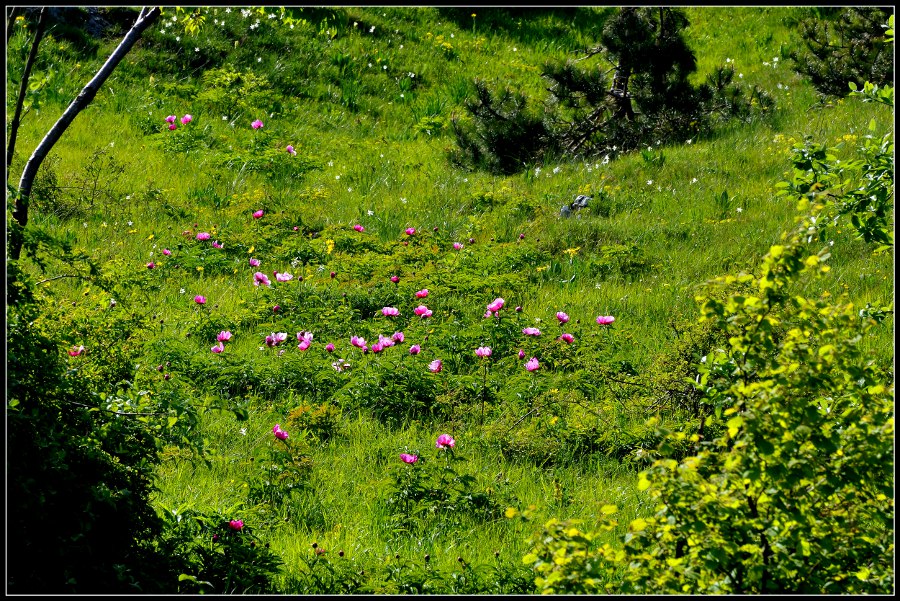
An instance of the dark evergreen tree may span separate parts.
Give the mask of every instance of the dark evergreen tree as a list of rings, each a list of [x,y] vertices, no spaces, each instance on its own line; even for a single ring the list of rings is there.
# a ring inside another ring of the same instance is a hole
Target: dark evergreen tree
[[[878,85],[892,84],[894,76],[893,46],[885,42],[885,25],[893,11],[891,7],[847,7],[834,16],[833,11],[817,11],[814,16],[801,22],[800,29],[803,47],[790,53],[797,72],[808,77],[815,88],[822,94],[841,97],[847,96],[850,92],[849,83],[854,82],[861,89],[865,81]]]

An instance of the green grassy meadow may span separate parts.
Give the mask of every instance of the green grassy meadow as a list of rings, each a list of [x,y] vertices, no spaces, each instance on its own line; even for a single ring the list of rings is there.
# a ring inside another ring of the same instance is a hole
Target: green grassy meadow
[[[634,453],[660,442],[648,419],[693,433],[698,421],[679,397],[703,356],[726,342],[699,327],[696,297],[715,276],[757,271],[760,259],[800,217],[795,201],[776,195],[775,184],[789,177],[792,146],[808,137],[848,155],[865,135],[880,136],[894,127],[891,108],[850,98],[823,101],[787,60],[806,7],[687,7],[687,39],[697,58],[697,79],[732,61],[744,84],[755,84],[773,96],[775,109],[745,122],[728,122],[684,145],[655,145],[647,151],[581,159],[562,156],[507,177],[460,169],[447,159],[455,143],[450,119],[462,117],[476,78],[545,98],[539,67],[546,60],[573,57],[595,45],[609,8],[519,9],[483,8],[344,7],[302,9],[292,30],[272,20],[214,8],[194,37],[166,10],[64,135],[44,165],[30,216],[32,225],[66,241],[98,267],[105,286],[61,261],[23,262],[45,307],[39,326],[57,336],[61,353],[82,344],[86,354],[65,360],[111,398],[136,403],[142,389],[205,409],[196,423],[178,422],[204,448],[204,462],[172,436],[162,450],[152,502],[161,513],[210,512],[241,520],[283,561],[278,590],[288,592],[363,592],[532,592],[533,576],[522,562],[532,535],[551,517],[599,524],[603,505],[617,505],[621,527],[607,536],[614,542],[628,522],[654,512],[636,477],[644,464]],[[8,182],[15,184],[32,149],[117,43],[116,37],[86,44],[48,32],[35,70],[49,81],[22,125]],[[834,228],[830,276],[810,283],[804,294],[845,293],[856,308],[893,303],[893,255],[877,254],[846,224]],[[436,486],[461,491],[444,505],[428,497],[404,502],[401,484],[413,468],[437,476],[451,451],[435,448],[436,438],[445,432],[454,438],[453,479]],[[861,343],[875,364],[893,373],[893,313],[875,335]],[[8,44],[7,73],[20,71],[31,38],[20,25]],[[581,193],[593,197],[588,208],[565,220],[559,210]],[[373,353],[372,343],[403,331],[403,341]],[[508,519],[509,508],[531,509],[532,520]],[[506,301],[496,318],[482,315],[496,297]],[[276,463],[273,453],[289,447],[294,463]],[[232,332],[221,353],[211,352],[221,331]],[[296,334],[313,333],[309,349],[298,350]],[[193,117],[170,132],[165,117]],[[264,338],[285,331],[288,340],[269,347]],[[352,335],[369,341],[367,354],[349,343]],[[290,433],[286,442],[272,436],[275,423]],[[272,285],[254,285],[254,272],[267,275]],[[400,461],[401,452],[419,456],[417,466]],[[494,349],[489,359],[474,355],[482,345]],[[7,108],[14,106],[16,86],[8,85]],[[434,312],[426,319],[413,313],[420,304]],[[532,356],[541,362],[533,373],[523,367]],[[597,316],[615,316],[612,326],[598,325]],[[428,365],[439,358],[444,369],[432,374]],[[382,306],[400,309],[397,317],[384,316]],[[540,337],[523,335],[526,327],[540,328]]]

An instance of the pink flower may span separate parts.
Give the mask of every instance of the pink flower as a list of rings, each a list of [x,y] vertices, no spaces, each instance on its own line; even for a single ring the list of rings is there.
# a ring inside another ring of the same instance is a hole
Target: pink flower
[[[272,310],[276,313],[281,309],[280,305],[277,305],[273,306]]]
[[[428,296],[429,295],[429,291],[427,289],[418,290],[415,294],[417,298],[424,298]]]
[[[230,528],[234,530],[239,531],[244,527],[244,524],[242,520],[231,520],[229,523]]]
[[[351,336],[350,342],[353,346],[357,346],[358,348],[362,348],[366,346],[366,342],[363,338],[355,336]]]
[[[85,351],[85,347],[82,345],[78,345],[80,346],[74,347],[68,351],[68,355],[75,357],[80,355]]]
[[[382,343],[378,342],[372,345],[371,349],[373,353],[378,353],[382,351],[383,347]]]
[[[436,449],[455,448],[455,441],[450,435],[446,434],[442,434],[437,437],[436,443]]]
[[[333,280],[336,276],[336,272],[332,271],[330,272],[330,276]]]
[[[177,116],[175,115],[170,115],[165,118],[165,121],[170,124],[174,124],[175,120],[176,122]]]
[[[216,354],[220,353],[225,350],[224,349],[224,345],[221,341],[215,346],[211,347],[211,351]]]
[[[173,123],[168,126],[168,129],[171,131],[173,131],[177,129],[177,126]]]
[[[261,283],[267,286],[271,286],[271,283],[267,276],[261,272],[254,272],[254,285],[258,287]]]
[[[200,304],[200,305],[205,304],[207,300],[204,296],[200,295],[196,295],[194,298],[195,303]]]
[[[252,213],[252,217],[255,219],[259,219],[264,215],[264,211],[262,210],[258,210]]]
[[[401,460],[405,463],[410,464],[415,464],[418,460],[418,456],[404,453],[401,453],[399,456]]]
[[[434,313],[424,305],[420,305],[415,308],[414,311],[415,314],[422,317],[422,318],[429,317]]]
[[[298,341],[307,341],[311,342],[315,336],[310,332],[304,331],[302,332],[298,332],[296,335]]]
[[[572,334],[567,333],[563,333],[559,338],[568,344],[571,344],[574,340],[574,338]]]
[[[260,265],[260,261],[257,259],[250,257],[249,262],[250,266],[254,267],[258,267]]]
[[[453,248],[456,250],[460,250],[464,247],[463,246],[462,244],[458,242],[454,242],[453,244]]]
[[[156,265],[155,264],[155,263],[151,261],[152,262],[147,263],[146,266],[149,269],[154,269]]]
[[[213,241],[212,244],[213,247],[217,249],[221,249],[224,247],[223,244],[222,244],[217,241]]]
[[[405,229],[405,233],[410,236],[414,235],[416,233],[416,229],[412,227]]]
[[[529,361],[526,362],[525,367],[527,371],[532,372],[536,370],[540,367],[538,360],[533,356]]]
[[[525,238],[525,234],[524,233],[520,233],[519,238],[519,239],[523,239]]]
[[[390,277],[391,282],[396,283],[398,283],[400,279],[398,276],[395,275]]]
[[[286,151],[293,156],[297,155],[296,151],[292,145],[287,145],[286,147]]]
[[[200,241],[204,241],[207,240],[211,237],[209,233],[205,232],[201,232],[196,235],[196,239]]]
[[[541,334],[540,330],[538,328],[532,327],[527,327],[522,330],[523,334],[533,336],[540,336]]]
[[[500,310],[504,305],[506,301],[502,298],[496,298],[494,301],[487,305],[487,310],[492,312],[496,312]]]
[[[521,306],[516,306],[515,309],[516,312],[521,312],[523,309],[523,307]]]
[[[442,362],[440,359],[436,359],[429,364],[428,369],[433,373],[439,373],[442,369]]]
[[[489,309],[483,316],[483,318],[489,318],[493,316],[492,312]]]
[[[363,226],[360,224],[355,224],[352,228],[358,232],[364,232],[365,230],[364,226]]]
[[[420,345],[416,344],[414,344],[409,348],[409,353],[412,355],[416,355],[420,353],[421,349]]]
[[[522,349],[521,348],[518,352],[518,356],[520,359],[524,359],[525,357],[525,351]]]
[[[192,117],[190,114],[186,114],[180,120],[183,125],[186,125],[192,121]]]
[[[557,311],[556,316],[560,323],[566,323],[568,322],[570,318],[569,317],[566,313],[562,312],[558,312]]]
[[[229,341],[232,337],[232,333],[229,331],[220,331],[220,332],[217,336],[217,340],[221,342]]]
[[[298,346],[299,351],[304,351],[308,349],[311,345],[311,341],[303,339]]]
[[[400,313],[398,309],[393,307],[384,307],[381,311],[384,316],[398,316]]]
[[[596,323],[600,325],[608,325],[614,322],[615,318],[612,316],[597,316]]]
[[[492,352],[491,347],[478,347],[474,353],[479,357],[487,357],[491,356]]]
[[[389,348],[395,345],[395,341],[390,337],[386,337],[380,334],[379,335],[379,344],[384,348]]]
[[[405,337],[402,331],[396,331],[391,337],[392,340],[398,343],[400,343],[404,342]]]
[[[273,347],[283,342],[287,339],[287,333],[283,332],[275,333],[265,336],[265,341],[268,346]]]
[[[284,282],[289,281],[294,278],[291,274],[287,273],[277,273],[276,276],[276,280],[279,282]]]
[[[275,437],[281,440],[286,440],[289,436],[287,432],[281,429],[280,424],[276,424],[273,428],[273,433]]]
[[[257,130],[263,127],[264,125],[262,121],[258,119],[254,121],[253,121],[251,125],[253,129]]]
[[[333,343],[329,343],[325,346],[325,350],[330,353],[332,353],[335,349],[335,347]]]
[[[171,255],[171,251],[168,249],[163,249],[162,252],[165,256],[169,256]]]

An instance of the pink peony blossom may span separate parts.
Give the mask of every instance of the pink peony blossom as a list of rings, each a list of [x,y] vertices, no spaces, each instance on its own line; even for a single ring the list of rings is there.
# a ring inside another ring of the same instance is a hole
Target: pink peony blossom
[[[398,343],[400,343],[404,342],[405,337],[402,331],[396,331],[391,337],[392,340]]]
[[[410,236],[414,235],[416,233],[416,229],[412,227],[405,229],[405,233]]]
[[[614,322],[615,318],[612,316],[598,316],[596,319],[596,323],[600,325],[608,325]]]
[[[239,531],[244,527],[244,524],[242,520],[231,520],[229,523],[230,528],[234,530]]]
[[[360,225],[361,224],[357,224],[353,226],[354,227],[352,228],[358,232],[364,232],[365,230],[364,226]]]
[[[271,283],[267,276],[261,272],[254,272],[254,285],[258,287],[261,283],[267,286],[271,286]]]
[[[516,306],[515,309],[516,312],[521,312],[523,309],[523,307],[521,306]]]
[[[194,298],[195,303],[200,305],[205,304],[207,300],[204,296],[200,295],[196,295]]]
[[[429,295],[429,291],[427,289],[423,289],[416,292],[415,295],[418,298],[425,298]]]
[[[394,283],[398,283],[400,279],[398,276],[394,275],[395,276],[391,276],[390,280]]]
[[[169,125],[168,128],[171,131],[173,131],[177,129],[177,125],[176,125],[173,123]]]
[[[267,346],[273,347],[283,342],[287,339],[287,333],[283,332],[275,333],[274,332],[265,337],[265,342]]]
[[[311,342],[315,336],[311,332],[303,331],[296,333],[296,337],[298,341],[303,341],[305,340]]]
[[[518,351],[518,355],[519,359],[524,359],[525,357],[525,352],[522,348]]]
[[[525,367],[527,371],[532,372],[536,370],[540,367],[538,360],[533,356],[529,361],[526,362]]]
[[[456,250],[460,250],[464,247],[463,246],[462,244],[458,242],[454,242],[453,244],[453,248]]]
[[[281,429],[280,424],[276,424],[272,430],[275,437],[281,440],[286,440],[289,436],[287,432]]]
[[[420,305],[414,309],[414,313],[422,318],[429,317],[434,313],[424,305]]]
[[[298,346],[299,351],[304,351],[308,349],[311,345],[311,341],[303,339]]]
[[[225,246],[217,241],[213,241],[212,244],[213,247],[217,249],[221,249]]]
[[[68,351],[68,355],[75,357],[80,355],[85,351],[85,347],[82,345],[78,345],[80,346],[74,347]]]
[[[493,315],[493,313],[489,310],[484,313],[483,318],[491,318]]]
[[[225,350],[224,349],[224,345],[221,341],[215,346],[211,347],[211,351],[216,354],[220,353]]]
[[[260,260],[250,257],[249,262],[250,266],[254,267],[258,267],[260,264]]]
[[[207,240],[211,237],[209,233],[205,232],[201,232],[196,235],[196,239],[200,241],[204,241]]]
[[[384,347],[383,346],[380,342],[376,342],[378,343],[374,343],[371,347],[372,352],[374,353],[378,353],[382,351]]]
[[[334,352],[335,348],[334,344],[333,343],[329,343],[325,346],[325,350],[330,353]]]
[[[494,301],[487,305],[487,310],[493,312],[498,312],[504,305],[506,301],[502,298],[496,298]]]
[[[395,345],[395,341],[390,337],[386,337],[380,334],[379,335],[379,344],[384,348],[389,348]]]
[[[415,464],[418,460],[418,456],[410,454],[402,453],[399,456],[401,460],[405,463],[410,464]]]
[[[276,280],[279,282],[285,282],[289,281],[294,278],[291,274],[287,273],[277,273],[276,276]]]
[[[155,263],[151,261],[146,264],[146,268],[150,269],[154,269],[156,265],[155,264]]]
[[[252,217],[255,219],[259,219],[264,215],[264,211],[262,210],[258,210],[252,213]]]
[[[162,254],[166,256],[170,256],[171,255],[171,251],[167,248],[162,250]]]
[[[433,373],[439,373],[442,369],[442,362],[440,359],[436,359],[429,364],[428,369]]]
[[[400,313],[398,309],[393,307],[384,307],[381,311],[381,313],[385,316],[398,316]]]
[[[519,239],[523,239],[525,238],[525,234],[524,233],[520,233],[519,235]]]
[[[263,122],[261,120],[257,119],[251,123],[252,128],[256,130],[260,129],[264,126]]]
[[[223,342],[230,341],[232,337],[232,333],[229,331],[220,331],[218,335],[217,334],[217,339],[219,342]]]
[[[567,333],[563,333],[560,337],[560,339],[568,344],[573,344],[571,343],[575,340],[572,334]]]
[[[180,120],[183,125],[186,125],[192,121],[192,115],[188,114],[186,114]]]
[[[177,119],[177,115],[170,115],[165,118],[166,122],[170,124],[174,124]]]
[[[492,353],[491,347],[478,347],[474,353],[479,357],[490,357]]]
[[[420,345],[416,344],[414,344],[409,348],[409,353],[412,355],[416,355],[420,353],[421,349]]]
[[[455,441],[450,435],[446,434],[442,434],[437,437],[436,443],[436,448],[440,449],[451,448],[455,448]]]
[[[287,145],[286,147],[286,151],[293,156],[296,156],[297,152],[296,151],[292,145]]]
[[[557,311],[556,316],[560,323],[566,323],[568,322],[570,318],[569,317],[566,313],[562,312],[558,312]]]
[[[350,342],[353,346],[357,346],[358,348],[362,348],[366,346],[366,342],[363,338],[356,336],[351,336]]]
[[[522,330],[523,334],[533,336],[540,336],[541,334],[540,330],[538,328],[532,327],[527,327]]]

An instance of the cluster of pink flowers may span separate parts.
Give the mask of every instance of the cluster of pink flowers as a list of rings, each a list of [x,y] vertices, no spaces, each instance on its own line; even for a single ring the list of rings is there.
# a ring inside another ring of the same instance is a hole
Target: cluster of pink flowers
[[[220,331],[217,337],[218,344],[210,349],[214,353],[218,354],[224,351],[224,342],[230,341],[232,337],[232,333],[229,331]]]
[[[168,127],[169,130],[176,130],[178,126],[174,123],[178,119],[176,115],[170,115],[165,118],[165,121],[169,124]],[[180,119],[181,125],[186,125],[191,122],[193,118],[190,114],[186,114]]]

